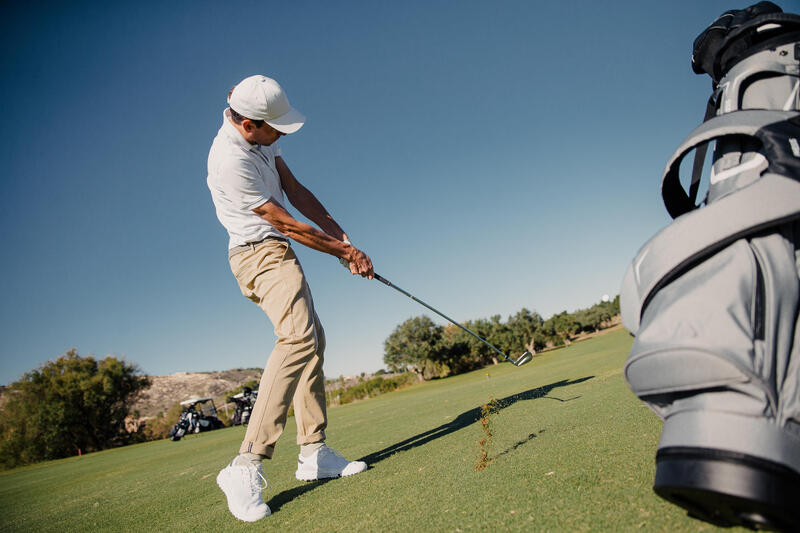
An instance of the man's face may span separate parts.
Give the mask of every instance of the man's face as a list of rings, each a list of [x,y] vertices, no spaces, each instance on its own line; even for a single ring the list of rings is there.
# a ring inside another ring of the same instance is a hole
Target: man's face
[[[261,127],[256,127],[251,121],[251,127],[249,131],[252,137],[251,142],[254,142],[260,145],[268,146],[272,144],[285,134],[278,131],[265,122]]]

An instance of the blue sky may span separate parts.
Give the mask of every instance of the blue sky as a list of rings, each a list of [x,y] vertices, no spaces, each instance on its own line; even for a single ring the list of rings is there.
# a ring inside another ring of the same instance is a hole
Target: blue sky
[[[264,366],[275,338],[265,314],[241,296],[227,264],[225,232],[216,219],[205,180],[207,151],[220,125],[228,88],[256,72],[276,78],[308,121],[299,132],[281,140],[285,160],[299,180],[312,190],[385,277],[459,321],[512,314],[525,306],[544,315],[586,307],[617,293],[625,268],[640,246],[669,221],[660,199],[659,184],[664,163],[683,138],[701,121],[711,80],[692,74],[689,60],[693,38],[722,11],[746,6],[717,1],[431,2],[5,2],[0,9],[3,119],[0,129],[2,260],[0,267],[0,383],[7,383],[73,347],[82,354],[123,356],[150,375]],[[296,245],[327,334],[326,375],[333,377],[382,368],[383,340],[405,319],[428,311],[379,283],[350,276],[334,258]]]

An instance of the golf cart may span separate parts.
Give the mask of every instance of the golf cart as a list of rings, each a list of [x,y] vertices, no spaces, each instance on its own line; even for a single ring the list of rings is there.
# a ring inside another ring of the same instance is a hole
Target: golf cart
[[[218,418],[216,408],[213,399],[209,397],[203,398],[194,397],[179,403],[184,408],[176,425],[171,429],[169,435],[171,440],[176,441],[180,440],[186,433],[196,433],[223,428],[225,424]]]

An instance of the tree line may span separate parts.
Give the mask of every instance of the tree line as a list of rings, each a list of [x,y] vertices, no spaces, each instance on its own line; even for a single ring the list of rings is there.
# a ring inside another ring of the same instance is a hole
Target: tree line
[[[437,325],[426,314],[409,319],[397,326],[384,343],[384,363],[393,372],[413,371],[421,379],[444,377],[499,363],[498,356],[491,348],[455,325]],[[466,321],[463,325],[505,353],[518,355],[526,350],[535,354],[547,349],[569,344],[577,334],[594,332],[612,325],[619,319],[619,295],[611,301],[600,302],[589,308],[569,313],[565,311],[555,314],[546,320],[536,312],[524,308],[503,322],[499,314],[489,318]]]
[[[28,373],[4,390],[5,403],[0,410],[0,468],[9,468],[38,461],[65,457],[163,437],[176,420],[181,408],[178,403],[166,414],[149,421],[145,428],[131,427],[131,408],[140,393],[150,386],[150,379],[142,374],[137,366],[111,356],[101,359],[80,356],[74,349]],[[497,355],[487,346],[457,327],[436,325],[427,315],[408,319],[394,329],[384,343],[384,363],[393,372],[413,372],[420,379],[443,377],[498,363]],[[599,303],[587,309],[556,314],[546,320],[537,313],[524,308],[503,322],[499,316],[468,321],[464,325],[506,353],[518,355],[526,349],[533,353],[570,343],[577,334],[595,331],[613,324],[619,313],[619,296],[612,301]],[[390,379],[374,378],[355,387],[331,391],[328,399],[335,403],[343,403],[395,389],[408,383],[407,376],[401,375]]]

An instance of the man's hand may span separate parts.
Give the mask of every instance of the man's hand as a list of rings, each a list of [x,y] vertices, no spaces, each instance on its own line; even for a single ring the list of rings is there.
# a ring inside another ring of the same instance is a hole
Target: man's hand
[[[357,274],[373,280],[374,272],[373,266],[370,257],[362,251],[356,248],[346,239],[344,241],[348,246],[348,251],[345,257],[340,258],[340,262],[355,275]]]

